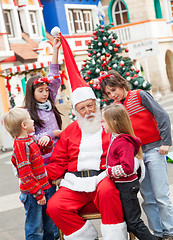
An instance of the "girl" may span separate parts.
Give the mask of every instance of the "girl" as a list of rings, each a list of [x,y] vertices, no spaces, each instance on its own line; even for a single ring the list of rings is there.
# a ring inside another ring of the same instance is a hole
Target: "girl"
[[[60,86],[60,82],[58,62],[58,52],[61,45],[60,39],[60,35],[57,35],[54,40],[53,45],[53,52],[52,61],[49,66],[49,71],[48,78],[43,77],[39,76],[33,76],[28,79],[26,87],[25,103],[25,107],[29,112],[31,117],[34,121],[35,132],[34,134],[37,140],[41,140],[44,135],[47,135],[51,137],[55,146],[56,142],[60,137],[62,124],[61,115],[55,105],[55,100],[58,90]],[[52,152],[43,156],[44,164],[47,165],[51,156]],[[49,191],[50,197],[56,192],[56,187],[52,186]],[[58,233],[57,229],[54,224],[55,232],[55,239],[58,239]]]
[[[140,190],[144,201],[142,204],[144,210],[147,216],[150,229],[152,229],[157,239],[162,239],[167,240],[173,239],[173,207],[169,195],[170,194],[167,173],[167,166],[166,159],[164,155],[168,153],[169,149],[172,144],[170,120],[168,114],[163,109],[153,98],[149,93],[140,89],[131,91],[128,83],[118,72],[111,70],[100,78],[101,84],[100,82],[101,91],[109,98],[117,102],[122,103],[128,111],[135,135],[140,138],[142,143],[143,157],[145,168],[145,177],[140,186]]]
[[[133,233],[139,240],[152,240],[156,239],[149,231],[147,227],[144,223],[141,218],[141,211],[139,203],[137,196],[139,189],[139,183],[138,178],[134,170],[135,166],[134,159],[135,156],[140,159],[142,159],[142,151],[140,147],[141,143],[139,139],[135,137],[131,123],[128,114],[123,105],[118,104],[114,104],[104,108],[102,111],[102,123],[104,128],[107,133],[112,133],[112,139],[107,155],[107,170],[106,168],[107,176],[114,181],[116,186],[120,193],[120,196],[123,207],[124,217],[127,224],[128,231]]]

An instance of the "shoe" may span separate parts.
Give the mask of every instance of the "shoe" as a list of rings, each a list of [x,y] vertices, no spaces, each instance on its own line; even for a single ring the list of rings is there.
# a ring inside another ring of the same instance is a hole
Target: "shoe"
[[[155,239],[158,240],[163,240],[163,238],[161,237],[155,236]]]
[[[164,235],[163,240],[173,240],[173,236],[165,236]]]

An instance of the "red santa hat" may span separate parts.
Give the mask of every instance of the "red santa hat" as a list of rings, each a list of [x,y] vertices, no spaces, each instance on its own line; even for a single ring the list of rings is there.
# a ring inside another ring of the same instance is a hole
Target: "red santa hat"
[[[62,34],[61,35],[61,41],[63,49],[65,61],[69,77],[72,91],[72,100],[73,106],[74,108],[76,104],[89,99],[96,99],[96,97],[92,89],[84,80],[81,76],[76,63],[73,55],[68,43]],[[59,27],[55,27],[51,30],[51,34],[55,37],[58,33],[59,35],[60,31]]]

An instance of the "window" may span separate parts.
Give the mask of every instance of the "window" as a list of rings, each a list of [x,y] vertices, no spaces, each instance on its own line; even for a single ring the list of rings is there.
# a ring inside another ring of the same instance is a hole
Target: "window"
[[[170,17],[172,21],[173,19],[173,0],[169,0],[169,7]]]
[[[11,17],[11,13],[10,10],[4,10],[4,18],[6,29],[7,33],[8,31],[8,36],[10,37],[14,37],[14,33],[12,23]]]
[[[85,10],[77,9],[68,9],[69,23],[70,31],[73,33],[80,33],[91,32],[93,29],[92,12],[91,10],[83,9]]]
[[[31,20],[31,24],[33,35],[38,35],[38,30],[36,16],[36,12],[34,11],[29,11],[30,18]]]
[[[117,0],[113,3],[112,8],[112,15],[113,21],[115,25],[122,25],[128,23],[129,23],[128,12],[126,6],[122,0]]]

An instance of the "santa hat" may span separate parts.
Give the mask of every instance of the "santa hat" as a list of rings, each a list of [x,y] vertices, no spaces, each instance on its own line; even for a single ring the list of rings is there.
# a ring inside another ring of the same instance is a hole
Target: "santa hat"
[[[81,76],[76,63],[73,55],[68,43],[62,34],[61,35],[61,41],[63,49],[65,61],[69,77],[72,91],[72,100],[73,106],[74,108],[76,104],[89,99],[96,99],[96,97],[92,89],[84,80]],[[59,35],[60,31],[59,27],[55,27],[51,30],[51,34],[55,37],[58,33]]]

